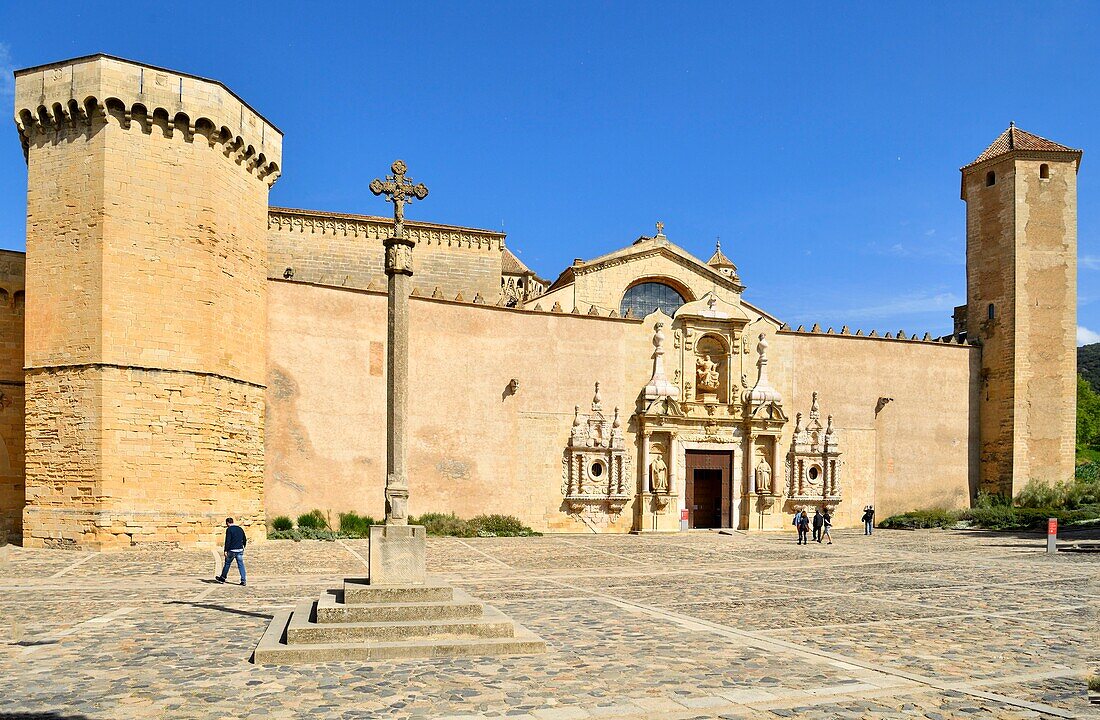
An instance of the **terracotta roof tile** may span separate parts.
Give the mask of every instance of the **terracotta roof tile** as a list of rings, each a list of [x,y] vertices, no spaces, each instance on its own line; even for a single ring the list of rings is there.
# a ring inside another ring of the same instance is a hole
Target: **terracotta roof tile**
[[[507,274],[522,274],[531,272],[529,268],[514,254],[506,247],[503,251],[502,262],[502,273]]]
[[[1031,133],[1022,130],[1012,124],[982,153],[972,162],[964,167],[968,167],[1016,150],[1058,152],[1079,153],[1083,151],[1068,147]]]

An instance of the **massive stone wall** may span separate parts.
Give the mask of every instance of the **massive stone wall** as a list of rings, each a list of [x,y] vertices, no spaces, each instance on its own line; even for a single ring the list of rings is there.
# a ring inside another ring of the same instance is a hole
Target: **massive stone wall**
[[[24,480],[24,403],[23,348],[25,297],[24,280],[25,254],[0,250],[0,541],[20,539],[22,530],[22,512],[25,501]]]
[[[596,380],[600,381],[604,413],[620,408],[634,479],[638,463],[633,415],[639,394],[651,373],[653,315],[644,322],[516,310],[415,298],[411,302],[410,480],[412,513],[449,510],[468,517],[485,511],[514,514],[541,531],[588,531],[587,527],[563,510],[562,499],[563,458],[576,405],[587,412]],[[822,412],[835,414],[844,454],[844,497],[837,519],[839,525],[857,525],[864,504],[876,504],[881,513],[932,505],[965,506],[976,471],[974,410],[977,348],[937,343],[782,332],[773,337],[772,376],[791,418],[781,442],[785,456],[797,411],[808,412],[811,392],[819,391]],[[351,509],[381,517],[385,469],[385,374],[386,300],[384,294],[273,281],[269,289],[266,504],[269,517],[319,508],[332,514]],[[629,531],[634,510],[629,505],[608,531]],[[788,518],[774,513],[766,527],[784,529]],[[518,393],[507,390],[511,379],[519,380]],[[880,396],[893,399],[878,410]]]
[[[967,507],[977,486],[977,389],[980,348],[947,343],[814,333],[780,332],[776,338],[773,366],[790,415],[810,409],[812,392],[818,392],[821,412],[833,415],[842,446],[846,498],[837,511],[842,525],[857,525],[864,505],[874,504],[879,518],[917,508],[938,507]]]
[[[27,288],[29,296],[25,358],[28,375],[26,425],[27,475],[23,535],[28,546],[77,544],[105,548],[141,542],[190,543],[217,539],[221,516],[236,515],[246,524],[262,523],[263,401],[265,374],[267,189],[278,173],[279,132],[218,83],[102,56],[17,73],[17,118],[28,160]]]
[[[385,287],[382,240],[392,232],[392,218],[276,208],[271,208],[268,224],[268,277],[283,278],[289,268],[295,280],[361,289]],[[431,295],[437,288],[445,298],[454,299],[460,292],[467,301],[479,294],[490,304],[495,303],[500,295],[504,235],[483,230],[410,221],[406,225],[408,234],[417,244],[414,256],[414,283],[421,295]]]

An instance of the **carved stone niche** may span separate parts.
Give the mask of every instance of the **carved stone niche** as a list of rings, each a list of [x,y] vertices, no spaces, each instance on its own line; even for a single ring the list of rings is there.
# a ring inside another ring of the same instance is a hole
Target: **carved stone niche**
[[[608,516],[618,516],[633,497],[633,488],[628,486],[629,466],[618,408],[614,409],[613,419],[609,421],[603,415],[598,381],[590,414],[581,414],[577,405],[569,442],[563,457],[563,492],[566,509],[573,514],[583,514],[590,519],[593,514],[604,514]]]
[[[789,501],[796,504],[810,504],[834,507],[842,501],[840,475],[842,465],[837,435],[834,429],[832,415],[828,416],[826,426],[821,425],[818,401],[818,393],[814,391],[808,420],[804,427],[802,413],[797,414],[792,445],[786,463]]]

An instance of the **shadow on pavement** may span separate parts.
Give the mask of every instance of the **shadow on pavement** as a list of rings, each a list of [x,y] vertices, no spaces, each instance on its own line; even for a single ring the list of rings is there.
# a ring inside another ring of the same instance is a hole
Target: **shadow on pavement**
[[[170,601],[166,604],[185,605],[205,609],[216,610],[216,611],[269,620],[273,619],[273,615],[269,614],[246,611],[228,607],[212,603],[208,603],[174,600],[176,601]],[[0,716],[1,720],[3,716]]]

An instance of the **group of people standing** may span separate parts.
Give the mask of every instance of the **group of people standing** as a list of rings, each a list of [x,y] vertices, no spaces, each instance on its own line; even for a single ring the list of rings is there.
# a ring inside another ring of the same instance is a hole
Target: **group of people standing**
[[[812,521],[804,509],[798,510],[795,515],[793,522],[798,532],[798,545],[810,543],[809,536],[811,525],[813,534],[812,540],[821,543],[827,539],[827,544],[832,544],[831,534],[832,516],[828,509],[823,514],[820,508],[816,508]]]
[[[810,533],[812,527],[812,540],[821,543],[832,544],[831,532],[832,520],[832,513],[827,509],[816,508],[812,520],[804,508],[796,512],[792,523],[798,531],[798,544],[802,545],[810,543]],[[864,525],[865,535],[871,535],[873,531],[874,513],[874,506],[866,506],[862,518]]]

